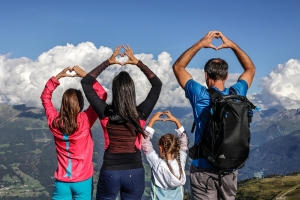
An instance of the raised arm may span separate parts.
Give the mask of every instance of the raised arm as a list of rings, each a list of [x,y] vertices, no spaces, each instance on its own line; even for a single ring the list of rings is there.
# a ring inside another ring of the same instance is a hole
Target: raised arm
[[[170,111],[167,110],[162,113],[168,117],[163,120],[166,121],[171,121],[175,123],[177,128],[175,130],[179,138],[180,142],[180,149],[185,152],[187,152],[188,148],[188,138],[185,131],[184,127],[183,127],[178,119],[172,115]]]
[[[104,101],[106,101],[107,95],[107,94],[103,87],[95,80],[92,85],[92,86],[99,98],[103,100]],[[90,104],[87,109],[83,111],[87,115],[90,125],[92,126],[96,120],[98,116],[96,112],[94,110]],[[83,69],[78,66],[74,66],[73,69],[76,73],[75,77],[76,76],[81,77],[81,78],[85,77],[87,73]]]
[[[254,77],[256,68],[255,67],[252,61],[248,55],[236,44],[232,41],[226,37],[220,32],[218,32],[218,36],[222,39],[223,44],[218,47],[217,46],[217,50],[224,48],[231,48],[235,54],[240,63],[244,70],[244,71],[239,78],[239,80],[241,79],[246,81],[248,85],[248,87],[249,89],[251,85]]]
[[[101,73],[104,70],[110,65],[113,64],[122,64],[116,60],[116,56],[121,54],[120,53],[119,51],[122,46],[117,46],[114,51],[111,57],[95,68],[92,71],[85,75],[81,81],[82,87],[86,97],[92,107],[97,114],[100,119],[104,118],[105,116],[104,112],[107,106],[104,99],[100,97],[99,96],[93,87],[93,85],[96,80],[96,79]]]
[[[107,105],[104,100],[101,99],[97,94],[97,93],[93,87],[93,85],[96,80],[97,79],[93,76],[89,74],[85,75],[81,81],[82,87],[86,97],[91,106],[97,114],[100,119],[104,118],[105,117],[104,112]],[[106,67],[109,66],[109,62],[108,61],[104,61],[101,65],[102,67]]]
[[[42,102],[43,108],[44,106],[46,116],[49,122],[53,122],[52,121],[58,114],[57,110],[55,109],[51,99],[52,99],[52,95],[54,90],[60,85],[60,82],[58,80],[63,77],[71,77],[73,76],[67,73],[69,70],[70,72],[74,70],[70,67],[68,67],[64,69],[58,74],[54,77],[50,78],[47,82],[43,91],[42,92],[41,97],[40,97]]]
[[[160,116],[164,113],[159,111],[153,115],[149,121],[148,125],[145,129],[145,132],[146,138],[143,138],[142,141],[142,149],[146,156],[150,154],[150,153],[154,151],[153,146],[150,140],[151,140],[155,131],[153,128],[153,124],[157,121],[160,121],[164,119],[160,118]],[[155,159],[153,160],[157,160],[158,159],[158,155],[154,155]],[[148,159],[149,163],[154,162],[152,159]]]
[[[161,80],[154,74],[155,75],[151,78],[148,78],[149,81],[152,87],[151,88],[145,100],[139,104],[137,108],[143,113],[143,118],[146,120],[149,116],[154,108],[159,98],[160,92],[161,92],[162,84]],[[138,67],[143,66],[148,67],[145,65],[140,61],[138,64]]]
[[[138,106],[139,111],[143,113],[144,117],[144,119],[147,119],[151,113],[159,97],[161,91],[162,83],[158,77],[143,63],[141,61],[134,57],[133,52],[129,46],[128,44],[127,47],[123,46],[124,49],[126,50],[124,54],[128,56],[128,58],[129,58],[127,62],[123,63],[123,65],[128,64],[136,65],[145,75],[148,79],[152,87],[151,88],[145,100],[140,104]]]
[[[211,43],[214,38],[218,38],[217,31],[211,31],[205,35],[201,40],[196,43],[182,54],[175,62],[173,66],[173,70],[176,78],[179,84],[183,89],[188,81],[188,80],[192,79],[192,76],[186,70],[187,65],[188,65],[191,60],[200,49],[205,48],[212,48],[216,50],[216,47],[213,45]]]

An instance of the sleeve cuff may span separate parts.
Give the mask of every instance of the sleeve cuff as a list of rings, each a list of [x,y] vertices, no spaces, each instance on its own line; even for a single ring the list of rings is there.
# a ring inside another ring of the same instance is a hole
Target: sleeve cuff
[[[55,84],[58,85],[60,85],[60,83],[53,75],[50,80]]]
[[[139,67],[144,64],[142,62],[142,61],[139,60],[137,64],[138,68]]]
[[[149,134],[153,135],[155,131],[154,129],[148,126],[145,128],[145,132],[146,130]]]
[[[183,133],[185,130],[183,126],[182,125],[179,129],[175,129],[176,132]]]

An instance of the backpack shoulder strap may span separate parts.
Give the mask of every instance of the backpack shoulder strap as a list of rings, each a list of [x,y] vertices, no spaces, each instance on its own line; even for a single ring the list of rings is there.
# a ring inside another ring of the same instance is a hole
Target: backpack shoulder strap
[[[222,96],[220,92],[219,92],[213,88],[212,87],[208,89],[207,90],[207,91],[212,100],[213,103],[216,99],[217,98]],[[194,121],[192,126],[191,133],[193,133],[195,129],[195,121]]]
[[[222,96],[220,92],[211,87],[212,88],[207,89],[207,91],[209,94],[212,100],[213,103],[216,99],[217,98]]]
[[[247,103],[248,101],[251,107],[251,110],[253,110],[253,109],[258,111],[261,109],[253,105],[252,101],[251,103],[246,97],[247,101]],[[233,87],[230,87],[229,89],[231,94],[236,95],[238,95],[236,91]]]

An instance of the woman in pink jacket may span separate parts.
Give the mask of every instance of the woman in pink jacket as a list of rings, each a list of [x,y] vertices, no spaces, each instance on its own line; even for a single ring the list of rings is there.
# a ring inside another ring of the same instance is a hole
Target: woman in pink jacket
[[[63,77],[73,77],[66,72],[76,71],[76,76],[83,77],[87,74],[81,67],[76,66],[72,68],[67,67],[55,77],[50,78],[46,84],[41,96],[42,102],[48,122],[49,128],[54,138],[57,153],[58,165],[54,175],[56,179],[54,185],[54,191],[51,199],[64,199],[68,200],[77,199],[92,199],[92,178],[94,170],[93,169],[92,159],[93,151],[93,141],[90,129],[98,117],[90,105],[85,111],[82,111],[84,104],[83,96],[80,90],[70,88],[65,91],[62,98],[61,108],[58,113],[51,100],[53,91],[61,84],[57,81]],[[93,87],[99,97],[105,101],[107,96],[105,91],[99,83],[95,80]]]

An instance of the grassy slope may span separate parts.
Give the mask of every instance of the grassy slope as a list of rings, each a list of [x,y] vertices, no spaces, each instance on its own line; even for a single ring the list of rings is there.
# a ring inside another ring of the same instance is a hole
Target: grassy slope
[[[294,200],[299,199],[300,195],[300,174],[296,174],[289,176],[276,176],[268,178],[262,179],[255,179],[244,182],[239,182],[237,196],[236,200],[250,200],[254,199],[265,200],[270,200],[280,196],[285,197],[285,200]]]

